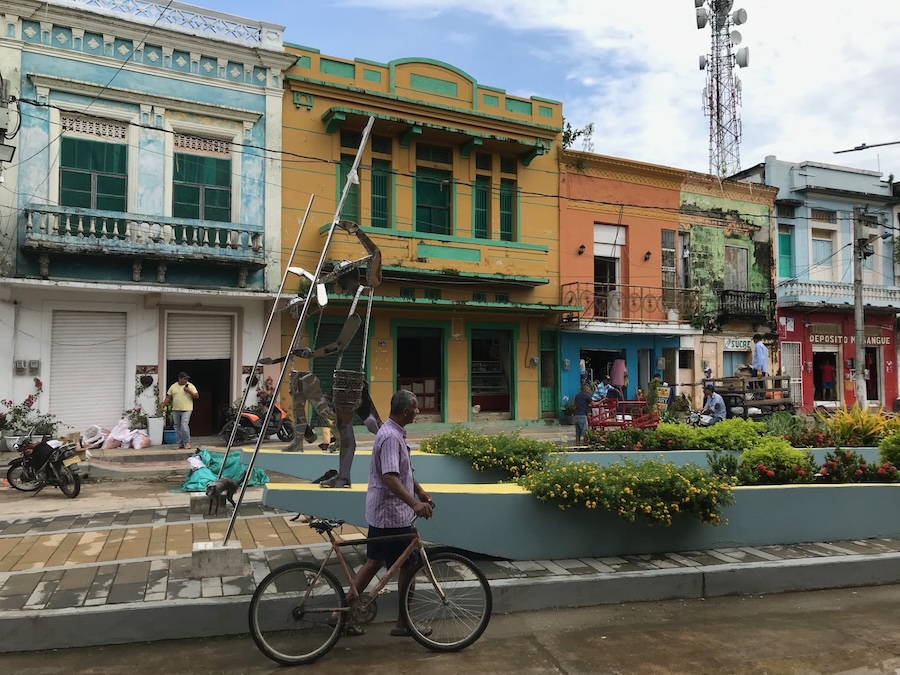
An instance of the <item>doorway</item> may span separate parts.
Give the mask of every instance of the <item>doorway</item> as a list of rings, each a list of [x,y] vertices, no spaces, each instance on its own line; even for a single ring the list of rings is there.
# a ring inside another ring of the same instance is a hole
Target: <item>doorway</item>
[[[621,306],[621,299],[617,288],[618,272],[618,258],[596,256],[594,260],[594,315],[600,317],[617,317]]]
[[[191,433],[196,436],[213,435],[218,433],[225,423],[225,412],[231,405],[230,395],[231,391],[231,361],[227,359],[206,359],[202,360],[170,360],[166,361],[165,381],[165,390],[177,381],[178,374],[183,371],[188,373],[200,396],[193,402],[193,411],[190,421]]]
[[[880,370],[880,347],[866,347],[865,352],[865,367],[867,376],[866,381],[866,396],[869,402],[880,402],[882,398],[879,374]]]
[[[410,390],[417,396],[420,413],[436,415],[441,414],[443,355],[443,332],[442,328],[407,327],[399,326],[397,330],[397,388]]]
[[[592,350],[582,349],[580,352],[581,382],[595,384],[601,380],[605,374],[612,377],[613,365],[615,361],[624,359],[624,352],[620,350]]]
[[[511,342],[509,331],[473,330],[470,344],[471,354],[471,405],[480,412],[511,412],[511,386],[512,378],[510,352]]]
[[[823,349],[812,352],[813,367],[814,401],[819,402],[840,402],[842,397],[842,388],[839,376],[841,360],[839,350],[835,349]],[[830,377],[831,387],[826,387]]]

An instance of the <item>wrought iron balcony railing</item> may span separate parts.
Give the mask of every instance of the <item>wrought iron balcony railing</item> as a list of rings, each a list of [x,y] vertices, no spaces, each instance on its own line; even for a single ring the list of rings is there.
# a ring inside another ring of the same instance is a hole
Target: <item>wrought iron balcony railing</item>
[[[770,317],[772,304],[768,293],[727,290],[719,290],[718,294],[718,314],[721,319],[735,318],[733,319],[763,320]]]
[[[686,321],[699,314],[699,291],[695,289],[670,288],[577,282],[562,285],[562,304],[570,306],[574,309],[564,320],[593,321],[659,322],[664,321]]]
[[[208,263],[239,266],[256,269],[265,267],[264,235],[263,226],[176,218],[45,205],[31,205],[23,211],[24,225],[23,250],[41,253],[92,255],[118,255],[124,257],[175,261],[186,260],[201,260]]]

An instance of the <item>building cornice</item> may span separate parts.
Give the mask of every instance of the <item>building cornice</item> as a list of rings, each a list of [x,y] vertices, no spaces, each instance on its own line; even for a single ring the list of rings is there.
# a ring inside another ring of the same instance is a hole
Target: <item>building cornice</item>
[[[645,176],[680,184],[690,172],[686,170],[627,159],[575,150],[566,149],[560,151],[560,166],[567,171],[573,173],[585,173],[585,170],[604,171],[614,171],[617,175],[626,174],[632,174],[636,176]]]
[[[195,100],[184,99],[159,95],[138,91],[57,77],[48,75],[29,73],[28,77],[36,87],[57,91],[63,91],[113,101],[131,103],[135,105],[155,105],[170,110],[198,115],[202,115],[244,123],[255,123],[263,116],[262,112],[232,107],[201,103]]]

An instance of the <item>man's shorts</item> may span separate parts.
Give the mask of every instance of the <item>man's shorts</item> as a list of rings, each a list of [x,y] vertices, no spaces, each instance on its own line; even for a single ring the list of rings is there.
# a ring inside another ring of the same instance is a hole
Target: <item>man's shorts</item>
[[[411,541],[412,536],[408,538],[385,541],[374,540],[367,542],[367,559],[381,561],[389,568],[399,559]],[[412,535],[413,531],[412,526],[395,528],[381,528],[369,526],[367,538],[373,539],[379,537],[383,537],[404,534]],[[418,552],[414,551],[405,564],[414,564],[418,562]]]
[[[587,416],[585,415],[574,415],[575,432],[576,436],[581,437],[587,429],[588,425]]]
[[[829,381],[828,382],[824,381],[823,380],[822,385],[823,390],[832,390],[833,388],[833,382]]]

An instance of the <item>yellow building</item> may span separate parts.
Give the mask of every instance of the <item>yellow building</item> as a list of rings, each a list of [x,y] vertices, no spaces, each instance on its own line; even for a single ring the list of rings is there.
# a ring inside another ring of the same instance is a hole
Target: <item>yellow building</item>
[[[556,319],[559,308],[558,197],[558,151],[562,121],[561,103],[532,97],[528,99],[507,95],[503,90],[479,85],[471,76],[447,64],[421,59],[402,59],[386,64],[324,56],[312,48],[287,46],[298,59],[285,75],[282,251],[285,266],[311,194],[316,198],[292,264],[315,271],[336,206],[368,117],[376,119],[361,161],[360,182],[347,197],[341,217],[357,222],[383,253],[383,283],[376,289],[370,330],[365,343],[362,329],[343,355],[341,368],[365,371],[376,406],[386,415],[391,393],[402,386],[418,393],[423,420],[461,422],[484,418],[528,420],[558,415]],[[330,287],[327,311],[308,320],[302,342],[322,346],[337,337],[352,298]],[[360,259],[365,253],[356,237],[338,228],[325,256],[327,270],[337,261]],[[310,366],[329,390],[337,358],[316,358]],[[296,325],[285,312],[281,346],[286,353]]]

